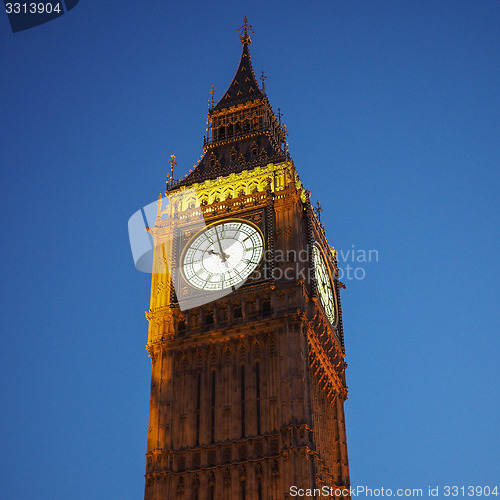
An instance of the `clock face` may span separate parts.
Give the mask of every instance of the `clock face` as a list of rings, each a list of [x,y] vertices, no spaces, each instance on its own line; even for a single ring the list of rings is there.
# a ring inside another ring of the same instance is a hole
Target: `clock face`
[[[261,260],[264,245],[262,236],[259,230],[251,224],[241,221],[227,221],[210,226],[194,237],[188,245],[182,259],[182,269],[185,277],[190,285],[200,290],[215,291],[233,287],[245,281],[255,269]]]
[[[313,256],[317,286],[319,296],[321,303],[330,322],[334,324],[336,319],[335,300],[333,287],[325,260],[321,251],[315,244],[313,247]]]

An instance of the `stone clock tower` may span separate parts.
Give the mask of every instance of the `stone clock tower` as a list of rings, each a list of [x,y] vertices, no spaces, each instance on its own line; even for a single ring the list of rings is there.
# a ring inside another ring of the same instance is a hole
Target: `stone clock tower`
[[[329,243],[288,153],[286,131],[270,105],[264,86],[257,83],[250,60],[250,28],[246,21],[239,35],[243,46],[241,60],[232,83],[217,104],[210,103],[203,158],[188,176],[175,182],[170,175],[165,198],[159,197],[156,223],[149,230],[155,242],[147,348],[152,361],[152,371],[145,493],[146,500],[280,500],[291,497],[292,488],[349,487],[344,405],[347,396],[342,321],[336,253]]]

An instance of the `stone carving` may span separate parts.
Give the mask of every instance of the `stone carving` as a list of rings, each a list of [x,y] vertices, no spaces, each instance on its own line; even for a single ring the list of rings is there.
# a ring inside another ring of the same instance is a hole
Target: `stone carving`
[[[177,488],[177,493],[178,495],[182,495],[184,492],[184,480],[182,476],[180,477],[179,478]]]
[[[197,472],[194,476],[193,481],[193,489],[196,490],[200,488],[200,479],[198,474]]]
[[[213,488],[215,485],[215,475],[213,471],[211,471],[209,475],[208,482],[208,484],[209,488]]]
[[[247,473],[245,465],[242,465],[240,469],[240,481],[244,482],[245,481],[247,480]]]
[[[224,482],[223,480],[224,487],[229,487],[231,484],[231,473],[229,468],[226,468],[224,472]]]
[[[271,477],[275,479],[279,478],[280,476],[279,465],[277,460],[275,458],[272,462],[271,473]]]
[[[262,220],[262,215],[261,213],[257,213],[252,216],[252,220],[257,223],[260,223]]]
[[[259,479],[261,478],[263,474],[262,463],[260,462],[258,462],[255,468],[255,474],[258,480]]]

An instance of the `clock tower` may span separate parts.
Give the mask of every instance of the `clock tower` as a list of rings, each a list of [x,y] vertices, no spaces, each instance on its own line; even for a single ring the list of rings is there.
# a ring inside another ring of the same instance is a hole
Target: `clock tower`
[[[148,228],[155,242],[147,348],[152,362],[151,396],[148,434],[145,500],[283,500],[299,489],[350,487],[344,412],[347,390],[345,378],[344,345],[336,254],[301,182],[288,151],[285,127],[272,109],[263,85],[257,83],[250,60],[250,27],[246,21],[240,31],[242,54],[238,69],[227,91],[217,103],[210,101],[203,157],[184,179],[176,180],[169,176],[165,197],[159,196],[155,226]]]

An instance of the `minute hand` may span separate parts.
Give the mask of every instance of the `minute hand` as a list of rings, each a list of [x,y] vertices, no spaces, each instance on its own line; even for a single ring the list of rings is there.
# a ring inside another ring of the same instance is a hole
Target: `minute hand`
[[[226,261],[227,256],[226,255],[223,251],[220,239],[218,233],[217,228],[215,228],[216,235],[220,251],[221,260],[225,263]]]

